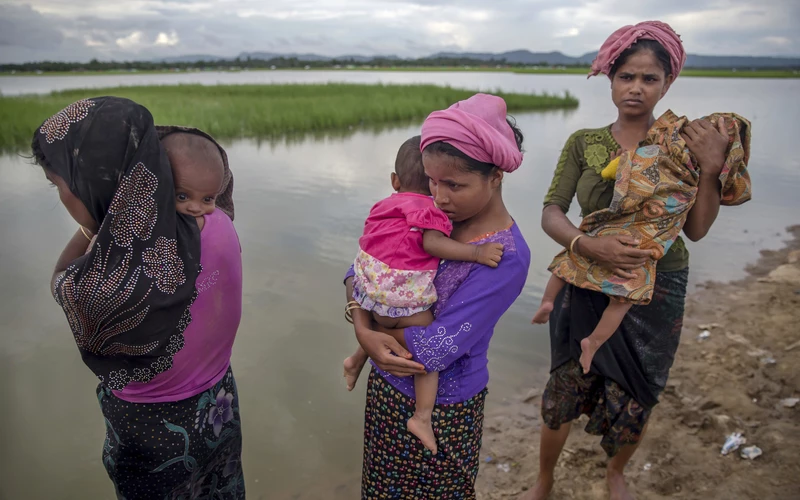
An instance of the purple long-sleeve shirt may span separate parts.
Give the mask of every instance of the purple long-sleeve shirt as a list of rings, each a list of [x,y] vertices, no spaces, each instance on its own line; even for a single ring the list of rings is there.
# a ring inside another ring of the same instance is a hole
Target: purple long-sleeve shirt
[[[438,300],[433,309],[435,321],[427,327],[412,327],[405,329],[405,340],[414,360],[423,364],[427,371],[440,372],[437,404],[451,404],[466,401],[481,392],[489,381],[487,351],[497,322],[521,293],[526,280],[530,263],[530,251],[516,223],[509,228],[471,243],[476,244],[495,242],[504,244],[504,255],[498,267],[494,268],[474,263],[457,261],[443,261],[434,282],[438,295]],[[377,368],[379,373],[394,387],[409,397],[415,398],[413,377],[396,377]],[[351,270],[344,279],[353,275]]]

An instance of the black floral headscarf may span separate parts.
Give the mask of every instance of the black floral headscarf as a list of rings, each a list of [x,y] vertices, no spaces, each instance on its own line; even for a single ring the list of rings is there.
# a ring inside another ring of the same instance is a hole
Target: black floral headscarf
[[[55,281],[53,294],[65,313],[84,362],[110,389],[121,390],[130,382],[146,382],[172,367],[172,358],[184,345],[183,332],[191,321],[189,309],[196,296],[195,283],[200,267],[200,234],[194,219],[176,212],[172,171],[149,110],[132,101],[114,97],[101,97],[82,100],[72,104],[49,119],[35,132],[32,146],[36,157],[45,168],[64,179],[72,192],[82,201],[99,226],[96,242],[91,251],[73,262]]]

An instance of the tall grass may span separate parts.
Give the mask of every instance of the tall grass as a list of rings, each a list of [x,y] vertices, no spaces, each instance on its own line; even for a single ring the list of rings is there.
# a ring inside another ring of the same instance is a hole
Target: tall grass
[[[129,98],[147,107],[158,124],[172,124],[198,127],[221,139],[242,137],[271,138],[326,131],[337,131],[354,127],[386,124],[421,119],[432,111],[444,108],[459,100],[469,97],[473,91],[428,85],[289,84],[285,85],[237,85],[213,86],[191,85],[126,87],[72,90],[43,95],[27,95],[15,97],[0,97],[0,149],[9,150],[25,148],[29,145],[34,130],[47,118],[74,101],[87,97],[111,95]],[[567,93],[563,96],[499,93],[506,101],[510,112],[578,107],[578,100]]]

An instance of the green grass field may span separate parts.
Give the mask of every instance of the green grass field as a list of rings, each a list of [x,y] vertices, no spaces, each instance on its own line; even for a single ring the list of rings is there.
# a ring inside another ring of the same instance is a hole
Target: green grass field
[[[323,132],[337,132],[357,127],[372,126],[421,120],[431,112],[468,97],[475,92],[431,85],[389,85],[316,84],[312,85],[239,85],[211,86],[193,85],[126,87],[72,90],[43,95],[0,97],[0,149],[6,151],[28,148],[34,130],[46,119],[72,102],[86,97],[112,95],[129,98],[147,107],[158,124],[172,124],[198,127],[221,139],[244,137],[271,138]],[[571,108],[578,107],[578,100],[571,96],[508,94],[498,93],[506,100],[509,112]]]

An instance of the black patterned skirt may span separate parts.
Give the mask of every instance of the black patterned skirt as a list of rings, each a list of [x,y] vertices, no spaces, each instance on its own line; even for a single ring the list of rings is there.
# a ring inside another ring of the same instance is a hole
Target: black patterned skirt
[[[665,386],[679,343],[683,323],[684,305],[688,276],[688,268],[681,271],[657,273],[653,298],[649,305],[633,305],[619,328],[597,352],[589,374],[584,375],[578,360],[580,356],[580,341],[590,335],[601,318],[609,299],[601,293],[585,290],[569,285],[564,288],[556,301],[550,319],[551,353],[551,374],[542,398],[542,414],[544,423],[552,430],[585,414],[589,416],[586,432],[602,436],[601,445],[609,456],[614,456],[623,445],[638,444],[652,410]]]
[[[434,455],[424,447],[418,439],[406,430],[406,422],[413,415],[415,401],[398,391],[373,369],[369,377],[365,413],[363,470],[362,475],[362,500],[386,499],[409,500],[442,499],[475,499],[474,485],[479,467],[479,454],[481,446],[485,397],[487,390],[462,403],[435,406],[432,417],[433,430],[438,442],[438,453]]]
[[[238,396],[233,375],[230,367],[225,376],[213,387],[196,396],[181,401],[168,403],[131,403],[118,398],[103,384],[98,386],[97,394],[106,425],[106,437],[102,457],[104,465],[116,489],[118,499],[136,500],[245,499],[245,486],[241,461],[242,439]]]

